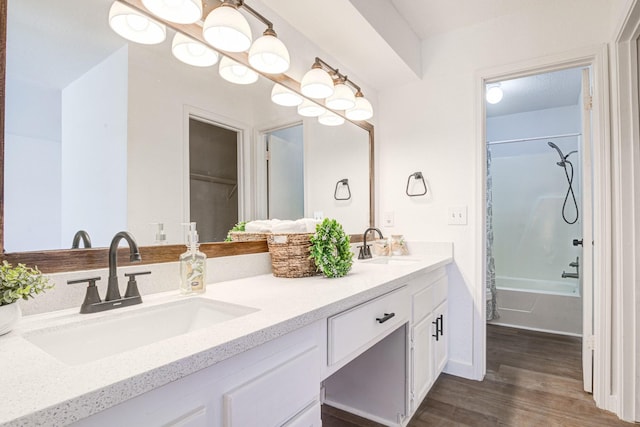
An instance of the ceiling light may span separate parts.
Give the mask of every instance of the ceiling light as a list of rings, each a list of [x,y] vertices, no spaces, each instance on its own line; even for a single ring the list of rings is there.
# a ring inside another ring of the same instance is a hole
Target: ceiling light
[[[303,98],[301,96],[285,87],[277,83],[273,87],[271,94],[271,98],[273,102],[279,105],[284,106],[298,106],[303,102]]]
[[[115,32],[126,39],[137,43],[146,44],[158,44],[165,40],[166,36],[166,27],[161,23],[148,17],[131,7],[116,1],[111,7],[109,13],[109,25]]]
[[[211,66],[217,63],[219,59],[219,54],[215,51],[207,46],[177,31],[173,39],[172,46],[172,52],[175,57],[181,61],[192,66],[205,67]]]
[[[283,42],[278,39],[273,29],[269,28],[263,34],[263,36],[257,39],[252,45],[249,51],[248,60],[252,67],[265,73],[273,74],[284,73],[289,69],[290,63],[290,57],[287,49]]]
[[[499,84],[498,85],[490,86],[487,90],[486,95],[486,99],[488,103],[492,104],[496,104],[498,103],[502,100],[503,96],[503,92]]]
[[[326,105],[330,108],[336,110],[346,110],[355,107],[355,97],[353,91],[345,84],[344,79],[340,79],[337,83],[334,88],[334,93],[326,99]]]
[[[221,77],[230,82],[238,84],[251,84],[257,81],[259,76],[256,72],[226,56],[221,59],[219,67],[219,73]]]
[[[370,102],[363,96],[362,92],[358,91],[355,96],[355,105],[353,108],[346,110],[345,114],[349,120],[366,120],[370,119],[373,115],[373,109]]]
[[[318,117],[318,121],[322,124],[328,126],[337,126],[341,125],[345,122],[344,118],[330,111],[328,111]]]
[[[206,41],[214,47],[218,49],[230,52],[241,52],[245,51],[250,47],[252,39],[251,30],[247,21],[241,13],[237,10],[237,6],[232,2],[225,0],[220,6],[211,11],[204,21],[203,30],[203,36]]]
[[[162,19],[173,22],[183,24],[188,24],[193,23],[201,19],[203,10],[202,0],[142,0],[142,4],[151,12]]]
[[[334,91],[334,85],[332,77],[321,67],[320,63],[316,61],[312,67],[303,77],[301,83],[301,92],[306,96],[316,99],[326,98],[332,95]]]
[[[323,107],[310,100],[305,99],[297,108],[298,114],[307,117],[316,117],[321,115],[325,113],[326,109]]]

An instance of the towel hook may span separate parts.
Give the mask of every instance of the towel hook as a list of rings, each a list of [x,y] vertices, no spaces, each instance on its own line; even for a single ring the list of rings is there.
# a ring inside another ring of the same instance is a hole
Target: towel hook
[[[348,179],[344,178],[346,179],[339,180],[336,184],[335,190],[334,193],[334,199],[337,200],[347,200],[351,199],[351,194]],[[346,187],[347,192],[348,196],[346,198],[342,198],[338,197],[338,191],[341,184]]]
[[[406,189],[406,193],[409,197],[422,196],[427,194],[427,187],[422,172],[415,172],[408,177]],[[411,180],[412,177],[416,180],[421,180],[424,187],[424,192],[418,193],[413,193],[413,194],[409,192],[409,187]]]

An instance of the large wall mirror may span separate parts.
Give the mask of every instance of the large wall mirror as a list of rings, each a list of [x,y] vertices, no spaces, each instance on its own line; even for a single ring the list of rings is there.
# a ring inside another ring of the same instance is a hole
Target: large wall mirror
[[[7,20],[4,183],[4,251],[10,253],[69,249],[76,230],[87,230],[95,247],[106,247],[117,230],[130,230],[143,247],[159,243],[159,223],[169,246],[184,241],[181,224],[198,218],[201,223],[212,217],[220,223],[199,225],[205,241],[219,241],[235,221],[287,215],[280,207],[289,204],[301,207],[291,215],[334,217],[343,223],[348,233],[359,234],[372,223],[373,129],[347,122],[339,127],[327,127],[297,115],[294,107],[275,106],[269,98],[273,82],[262,75],[254,85],[235,85],[220,78],[217,67],[199,68],[186,65],[171,55],[173,32],[170,28],[164,43],[151,46],[128,43],[109,28],[107,19],[112,0],[62,0],[50,3],[37,0],[8,0]],[[212,161],[201,161],[208,149],[195,149],[216,139],[221,133],[230,141],[223,150],[209,149]],[[351,199],[335,200],[336,183],[348,179]],[[292,170],[298,170],[301,182],[290,187]],[[276,147],[294,147],[278,158]],[[220,209],[225,204],[231,209],[223,214]]]

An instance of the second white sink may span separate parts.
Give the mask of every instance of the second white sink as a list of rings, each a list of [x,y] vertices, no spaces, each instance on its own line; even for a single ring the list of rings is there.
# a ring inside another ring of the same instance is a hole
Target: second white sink
[[[241,306],[203,298],[189,298],[182,300],[150,307],[142,307],[136,310],[123,313],[111,312],[106,318],[90,319],[85,322],[76,322],[65,326],[48,328],[28,333],[23,337],[62,362],[71,365],[78,365],[111,356],[146,345],[184,334],[258,311],[254,308]]]

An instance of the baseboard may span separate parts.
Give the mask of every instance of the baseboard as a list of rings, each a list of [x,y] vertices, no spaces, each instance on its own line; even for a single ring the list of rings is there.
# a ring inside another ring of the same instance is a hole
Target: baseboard
[[[444,373],[464,378],[473,380],[482,381],[483,378],[478,378],[476,370],[473,365],[468,363],[449,359],[443,371]]]
[[[570,332],[544,329],[539,328],[527,327],[519,325],[493,321],[489,321],[488,324],[508,327],[533,331],[553,334],[560,335],[577,337],[582,338],[582,334],[578,334]]]

